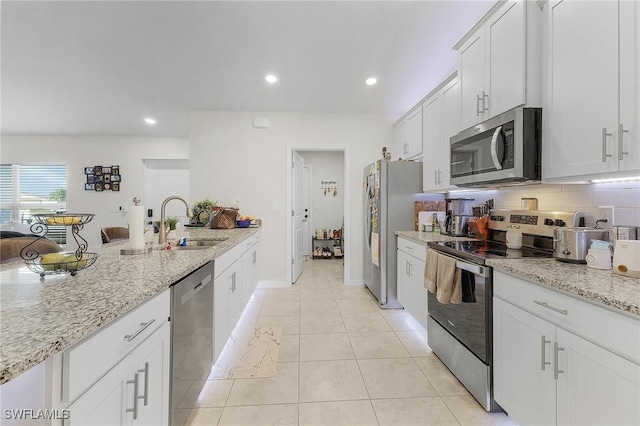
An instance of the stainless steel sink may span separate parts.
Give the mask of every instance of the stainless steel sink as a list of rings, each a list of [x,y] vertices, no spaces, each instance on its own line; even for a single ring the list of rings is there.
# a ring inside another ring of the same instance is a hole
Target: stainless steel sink
[[[212,247],[227,240],[194,240],[192,241],[188,241],[186,246],[178,246],[172,247],[172,250],[197,250],[206,249]]]

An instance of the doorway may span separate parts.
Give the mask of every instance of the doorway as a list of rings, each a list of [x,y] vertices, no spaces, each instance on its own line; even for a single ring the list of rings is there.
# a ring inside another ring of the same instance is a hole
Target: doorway
[[[334,231],[341,231],[340,250],[333,251],[333,242],[326,241],[326,248],[325,253],[329,258],[341,257],[343,261],[343,278],[345,285],[350,283],[350,252],[349,248],[350,210],[350,198],[349,147],[332,145],[289,145],[287,151],[289,166],[287,173],[287,210],[292,212],[291,216],[288,215],[287,238],[287,258],[292,260],[287,265],[287,275],[293,284],[299,271],[296,259],[307,251],[311,254],[310,259],[314,258],[313,253],[314,243],[313,238],[304,238],[303,249],[298,249],[295,243],[297,215],[307,215],[305,224],[309,229],[310,237],[314,237],[317,229],[326,230],[332,237]],[[308,184],[304,183],[305,179],[304,172],[300,178],[301,186],[308,189],[308,205],[304,206],[307,197],[302,196],[303,204],[296,207],[296,174],[295,159],[298,155],[303,158],[304,168],[308,168],[309,174]]]

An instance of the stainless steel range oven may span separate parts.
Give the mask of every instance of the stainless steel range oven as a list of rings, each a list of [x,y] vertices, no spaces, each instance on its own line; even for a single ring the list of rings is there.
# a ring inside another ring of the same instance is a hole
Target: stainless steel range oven
[[[456,268],[460,270],[462,293],[462,302],[458,304],[438,302],[435,294],[428,293],[428,344],[434,352],[487,411],[502,411],[493,399],[493,379],[492,375],[493,357],[492,319],[493,269],[485,263],[489,259],[553,258],[553,230],[557,225],[568,226],[577,226],[582,213],[570,212],[545,212],[526,210],[491,210],[488,224],[489,236],[488,240],[429,242],[428,247],[438,253],[455,259]],[[522,248],[515,250],[506,247],[505,237],[508,230],[520,231],[522,235]]]

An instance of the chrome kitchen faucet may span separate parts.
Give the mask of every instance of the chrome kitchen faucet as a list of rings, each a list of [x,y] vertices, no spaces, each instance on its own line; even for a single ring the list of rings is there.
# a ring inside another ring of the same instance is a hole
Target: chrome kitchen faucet
[[[161,214],[159,230],[159,244],[166,243],[166,236],[165,213],[165,209],[166,205],[170,200],[177,199],[182,201],[185,205],[187,209],[186,214],[189,218],[193,218],[193,213],[186,200],[179,196],[170,196],[164,200],[161,206]]]

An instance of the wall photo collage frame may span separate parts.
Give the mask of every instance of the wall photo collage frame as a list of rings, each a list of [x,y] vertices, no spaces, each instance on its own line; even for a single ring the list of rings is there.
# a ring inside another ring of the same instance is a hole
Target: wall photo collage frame
[[[98,166],[84,167],[84,174],[86,175],[85,190],[100,192],[105,191],[120,191],[120,186],[121,180],[120,169],[118,165],[106,166],[96,165]]]

